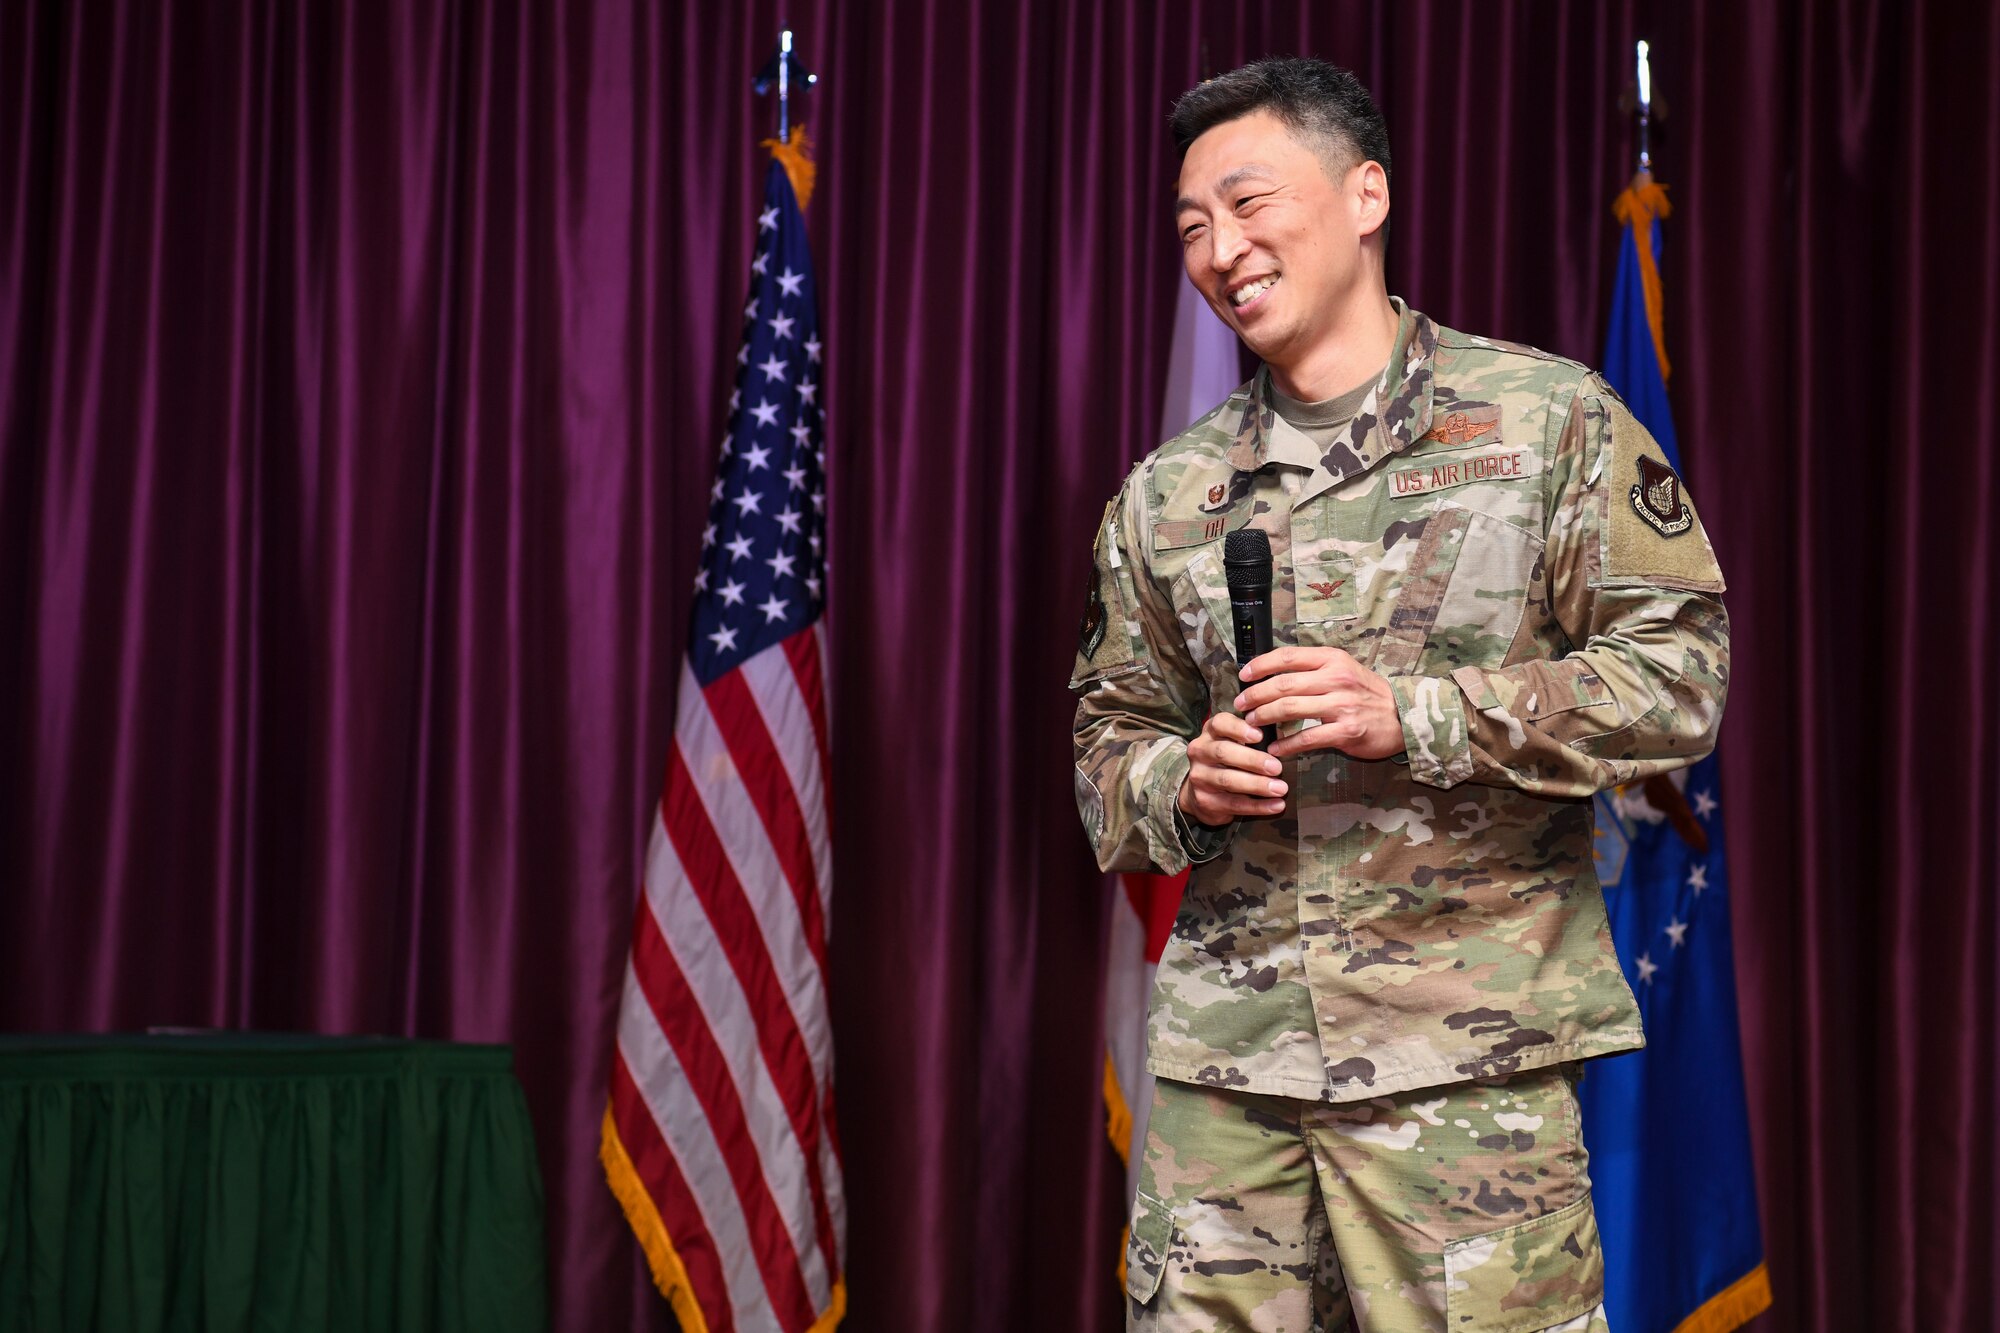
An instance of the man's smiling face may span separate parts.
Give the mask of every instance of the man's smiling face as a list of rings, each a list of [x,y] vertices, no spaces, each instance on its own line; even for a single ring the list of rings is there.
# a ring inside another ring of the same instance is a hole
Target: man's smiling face
[[[1269,111],[1259,110],[1208,129],[1190,144],[1183,160],[1176,214],[1188,276],[1214,310],[1261,359],[1281,368],[1294,363],[1331,331],[1347,299],[1364,274],[1361,227],[1372,233],[1378,226],[1361,191],[1353,188],[1361,164],[1341,173],[1340,183],[1330,177],[1323,158]]]

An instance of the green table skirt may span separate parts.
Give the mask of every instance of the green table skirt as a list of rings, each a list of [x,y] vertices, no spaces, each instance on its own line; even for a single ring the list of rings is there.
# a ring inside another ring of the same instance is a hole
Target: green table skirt
[[[0,1330],[125,1333],[356,1330],[541,1330],[547,1321],[541,1187],[526,1107],[506,1047],[359,1039],[213,1035],[178,1037],[0,1038]]]

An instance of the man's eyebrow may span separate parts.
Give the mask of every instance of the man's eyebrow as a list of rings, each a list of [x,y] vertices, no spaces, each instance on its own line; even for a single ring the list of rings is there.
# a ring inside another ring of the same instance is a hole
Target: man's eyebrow
[[[1277,175],[1271,168],[1260,163],[1249,163],[1234,169],[1219,181],[1215,188],[1215,194],[1224,195],[1247,179],[1274,181]],[[1182,196],[1175,202],[1175,214],[1190,209],[1200,207],[1199,202],[1188,196]]]

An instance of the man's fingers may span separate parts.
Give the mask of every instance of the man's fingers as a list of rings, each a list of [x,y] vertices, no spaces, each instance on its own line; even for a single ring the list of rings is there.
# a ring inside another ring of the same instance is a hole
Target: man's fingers
[[[1357,679],[1321,671],[1286,673],[1245,689],[1234,701],[1237,712],[1244,715],[1277,699],[1299,695],[1334,696],[1345,698],[1366,698],[1366,691]]]
[[[1281,779],[1268,776],[1262,772],[1250,772],[1235,768],[1224,768],[1203,764],[1192,767],[1189,777],[1199,792],[1227,792],[1262,798],[1282,797],[1288,789],[1287,784]]]
[[[1366,725],[1357,719],[1347,718],[1298,732],[1273,743],[1269,752],[1276,758],[1287,759],[1308,751],[1324,749],[1342,749],[1360,739],[1366,732]]]
[[[1258,728],[1247,724],[1241,717],[1227,713],[1217,713],[1210,716],[1205,727],[1203,739],[1211,741],[1232,742],[1253,747],[1261,738]]]
[[[1277,799],[1263,799],[1229,794],[1207,793],[1197,797],[1198,817],[1205,823],[1220,823],[1234,817],[1266,817],[1283,813],[1284,801]]]
[[[1247,687],[1232,701],[1238,714],[1247,714],[1252,710],[1275,699],[1291,694],[1308,691],[1317,692],[1325,688],[1325,684],[1316,673],[1298,672],[1283,672],[1272,678]]]
[[[1272,699],[1298,693],[1365,693],[1360,677],[1360,668],[1343,651],[1330,649],[1298,650],[1279,650],[1332,654],[1326,658],[1269,674],[1269,678],[1245,687],[1233,702],[1237,713],[1244,713]],[[1277,652],[1255,660],[1260,662],[1279,657]]]
[[[1239,671],[1239,678],[1245,681],[1265,678],[1275,673],[1309,671],[1333,661],[1352,660],[1342,649],[1324,647],[1286,646],[1258,656],[1243,665]]]
[[[1238,769],[1275,776],[1280,772],[1280,765],[1254,746],[1262,737],[1259,729],[1241,723],[1240,719],[1231,717],[1229,721],[1234,733],[1244,738],[1240,741],[1224,739],[1213,726],[1189,744],[1189,757],[1195,763]]]
[[[1344,713],[1348,706],[1332,695],[1297,695],[1284,697],[1259,706],[1252,715],[1256,724],[1262,726],[1308,718],[1313,718],[1325,723]]]
[[[1282,770],[1280,764],[1261,750],[1232,741],[1217,740],[1213,742],[1209,753],[1210,761],[1219,765],[1274,777]],[[1257,739],[1256,728],[1248,728],[1252,739]]]
[[[1244,680],[1261,679],[1275,673],[1308,670],[1317,665],[1327,650],[1285,646],[1254,657],[1239,669],[1239,678]]]

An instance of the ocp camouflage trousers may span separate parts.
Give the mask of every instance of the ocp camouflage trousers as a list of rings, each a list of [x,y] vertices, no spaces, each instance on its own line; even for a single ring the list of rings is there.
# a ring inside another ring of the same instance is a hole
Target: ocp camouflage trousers
[[[1344,1333],[1351,1314],[1363,1333],[1530,1333],[1609,1333],[1602,1303],[1603,1272],[1571,1065],[1335,1106],[1158,1079],[1126,1257],[1128,1330],[1167,1333]]]

